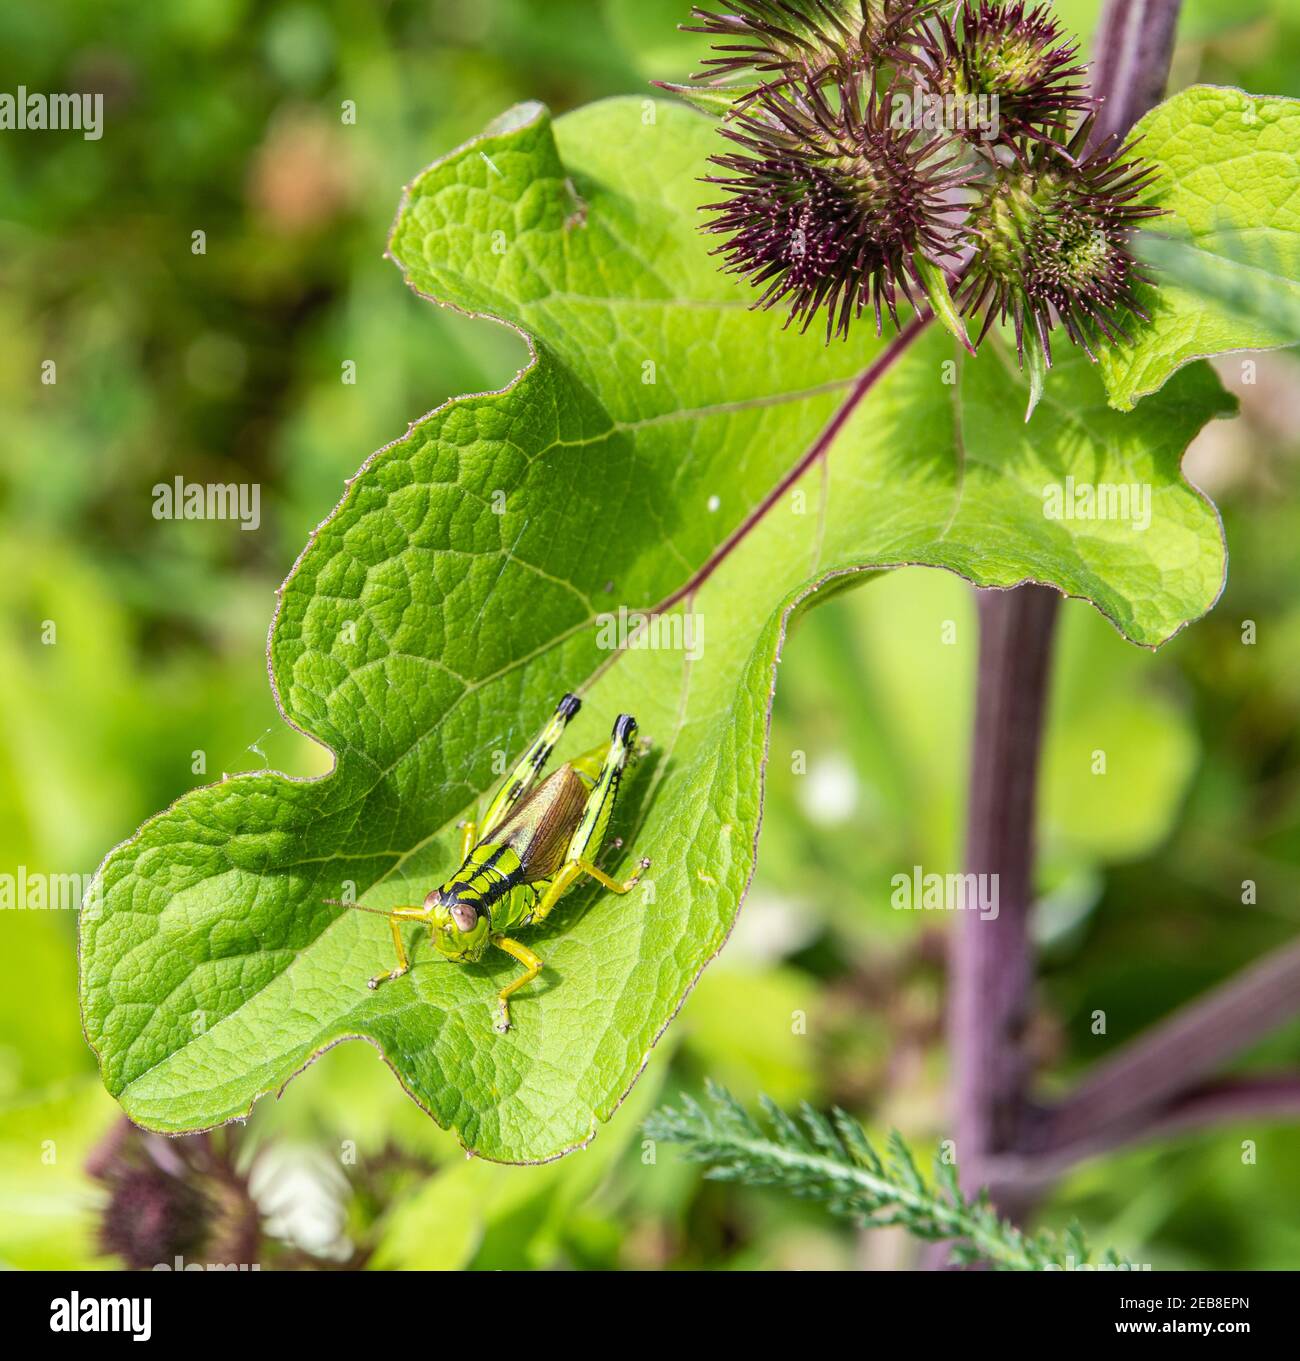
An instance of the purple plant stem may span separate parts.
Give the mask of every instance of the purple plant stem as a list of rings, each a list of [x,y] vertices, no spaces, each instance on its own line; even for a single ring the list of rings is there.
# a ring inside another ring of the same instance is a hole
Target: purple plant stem
[[[1029,1073],[1022,1040],[1032,1001],[1034,963],[1028,928],[1033,891],[1033,828],[1039,751],[1054,628],[1060,596],[1043,586],[1025,585],[1006,592],[982,591],[977,596],[980,635],[974,740],[969,784],[966,871],[995,877],[999,915],[988,919],[976,913],[961,914],[950,964],[949,1039],[954,1071],[955,1138],[963,1188],[972,1191],[987,1183],[984,1162],[1017,1143]]]
[[[1096,40],[1092,76],[1093,90],[1104,100],[1091,139],[1094,146],[1113,136],[1124,137],[1144,114],[1163,98],[1182,0],[1107,0]]]
[[[1059,1147],[1030,1148],[996,1157],[986,1165],[991,1181],[1025,1201],[1039,1193],[1051,1182],[1080,1161],[1126,1145],[1167,1138],[1212,1125],[1259,1120],[1268,1121],[1300,1116],[1300,1072],[1269,1072],[1203,1082],[1188,1087],[1166,1100],[1135,1110],[1129,1118],[1098,1127],[1077,1129],[1069,1142]]]
[[[1194,1086],[1183,1092],[1158,1111],[1140,1128],[1135,1137],[1146,1138],[1166,1137],[1208,1125],[1259,1119],[1277,1119],[1300,1114],[1300,1073],[1282,1072],[1227,1078]]]
[[[1076,1160],[1104,1147],[1147,1135],[1153,1126],[1192,1114],[1205,1124],[1217,1110],[1234,1115],[1273,1112],[1280,1091],[1300,1092],[1300,1074],[1276,1076],[1262,1088],[1245,1079],[1197,1089],[1196,1084],[1217,1070],[1225,1061],[1300,1012],[1300,941],[1296,941],[1256,962],[1146,1031],[1094,1068],[1059,1105],[1039,1116],[1025,1153]],[[1222,1100],[1228,1090],[1234,1093],[1230,1103]],[[1247,1103],[1251,1098],[1258,1103],[1252,1112]]]
[[[1092,1154],[1130,1142],[1164,1136],[1216,1122],[1300,1114],[1300,1072],[1201,1081],[1222,1063],[1300,1012],[1300,941],[1273,952],[1130,1042],[1118,1054],[1096,1066],[1059,1105],[1037,1114],[1018,1152],[999,1164],[1007,1178],[1045,1178]],[[1109,93],[1092,142],[1123,134],[1161,96],[1181,0],[1108,0],[1098,41],[1097,88]]]
[[[988,921],[971,912],[958,922],[950,952],[949,1050],[953,1067],[954,1123],[962,1186],[970,1191],[987,1184],[1003,1211],[1017,1217],[1030,1202],[997,1185],[993,1176],[998,1155],[1012,1152],[1027,1129],[1029,1066],[1023,1036],[1032,1001],[1034,962],[1028,927],[1033,888],[1033,833],[1037,771],[1046,690],[1059,597],[1041,586],[1026,585],[1004,593],[979,592],[980,644],[966,850],[967,871],[998,876],[999,916]],[[1160,98],[1167,76],[1181,0],[1108,0],[1098,37],[1094,92],[1104,100],[1094,140],[1123,133]]]

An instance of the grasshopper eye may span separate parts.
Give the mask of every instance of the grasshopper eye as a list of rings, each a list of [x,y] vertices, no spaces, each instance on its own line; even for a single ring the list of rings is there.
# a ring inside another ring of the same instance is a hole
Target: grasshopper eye
[[[468,933],[473,930],[477,922],[477,913],[473,907],[463,903],[456,903],[450,907],[450,914],[458,929],[463,933]]]

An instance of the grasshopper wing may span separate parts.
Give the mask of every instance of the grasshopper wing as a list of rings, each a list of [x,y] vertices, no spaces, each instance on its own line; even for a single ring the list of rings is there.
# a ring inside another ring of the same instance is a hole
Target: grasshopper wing
[[[549,878],[563,865],[569,841],[581,817],[590,792],[590,784],[568,763],[555,771],[518,803],[492,836],[493,842],[511,847],[520,858],[522,882],[530,883]]]

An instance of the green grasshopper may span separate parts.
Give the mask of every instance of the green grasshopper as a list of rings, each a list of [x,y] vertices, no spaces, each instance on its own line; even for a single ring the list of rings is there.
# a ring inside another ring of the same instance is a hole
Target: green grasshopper
[[[510,1028],[509,997],[538,976],[544,960],[508,933],[544,921],[559,899],[582,876],[587,875],[615,894],[625,894],[635,888],[651,860],[642,858],[637,872],[626,882],[615,881],[595,865],[611,818],[624,769],[633,752],[638,724],[629,714],[618,715],[609,742],[558,768],[540,784],[536,783],[554,747],[582,703],[575,695],[565,694],[550,721],[497,790],[480,823],[462,822],[461,868],[419,905],[399,906],[387,912],[399,967],[368,980],[371,990],[405,975],[411,967],[402,934],[404,924],[426,925],[434,948],[447,960],[457,963],[478,963],[490,944],[515,958],[526,970],[498,992],[499,1012],[495,1028],[503,1033]]]

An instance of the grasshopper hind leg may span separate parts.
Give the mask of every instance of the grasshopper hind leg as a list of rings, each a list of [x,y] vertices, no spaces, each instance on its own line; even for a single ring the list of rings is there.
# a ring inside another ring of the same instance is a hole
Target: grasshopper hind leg
[[[524,753],[498,789],[475,832],[477,838],[484,839],[505,821],[511,811],[533,787],[567,724],[581,709],[581,700],[573,694],[566,694],[559,703],[550,721]]]

